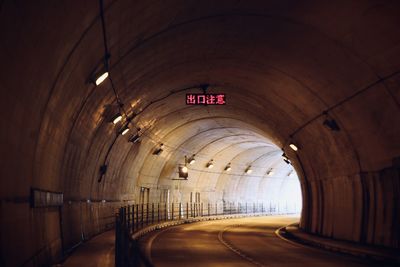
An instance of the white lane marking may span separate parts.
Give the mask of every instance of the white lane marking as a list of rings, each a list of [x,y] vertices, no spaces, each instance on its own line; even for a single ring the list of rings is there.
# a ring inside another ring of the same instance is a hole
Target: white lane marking
[[[230,228],[233,227],[237,227],[241,226],[241,224],[237,224],[235,225],[231,225],[226,227],[222,230],[219,232],[218,237],[219,241],[230,250],[239,256],[255,265],[262,267],[266,267],[263,264],[255,260],[244,253],[237,248],[230,244],[226,241],[223,238],[223,233],[227,231],[229,227]]]

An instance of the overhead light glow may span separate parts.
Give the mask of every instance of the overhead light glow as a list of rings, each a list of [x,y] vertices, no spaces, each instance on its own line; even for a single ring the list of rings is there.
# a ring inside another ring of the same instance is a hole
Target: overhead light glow
[[[206,167],[210,169],[213,168],[213,160],[211,160],[211,161],[207,163]]]
[[[195,163],[195,159],[194,156],[196,155],[191,155],[193,156],[189,158],[188,163],[192,165],[193,164]]]
[[[121,135],[124,135],[130,130],[129,127],[126,126],[123,130],[122,129]]]
[[[282,157],[285,163],[286,162],[287,164],[291,164],[291,163],[289,159],[285,153],[284,154],[283,152]]]
[[[267,173],[268,176],[272,176],[274,173],[271,168]]]
[[[245,173],[248,174],[252,173],[252,171],[251,166],[250,166],[246,168]]]
[[[285,153],[283,153],[282,156],[284,160],[289,160],[289,159]]]
[[[289,146],[295,151],[298,151],[298,147],[294,144],[292,142]]]
[[[230,162],[225,168],[224,170],[229,172],[231,169],[231,167]]]
[[[140,141],[140,137],[139,134],[137,134],[133,136],[129,139],[129,142],[135,143]]]
[[[182,172],[187,173],[188,172],[188,168],[185,166],[184,165],[181,169]]]
[[[100,85],[109,75],[109,73],[107,72],[105,72],[99,76],[96,80],[95,82],[96,86]]]
[[[113,116],[112,123],[115,124],[116,124],[122,120],[122,116],[119,112],[114,118]]]

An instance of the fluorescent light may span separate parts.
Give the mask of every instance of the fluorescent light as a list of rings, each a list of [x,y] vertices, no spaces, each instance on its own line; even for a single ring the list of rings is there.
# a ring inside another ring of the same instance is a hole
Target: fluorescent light
[[[207,163],[206,167],[210,169],[213,168],[213,164],[212,160],[208,163]]]
[[[226,171],[230,171],[231,169],[231,167],[230,162],[225,168],[224,170]]]
[[[123,130],[122,129],[121,135],[124,135],[130,130],[129,127],[126,126]]]
[[[245,173],[248,174],[252,173],[252,171],[251,166],[250,166],[246,168]]]
[[[295,151],[298,151],[298,147],[294,144],[292,142],[289,146]]]
[[[188,163],[192,165],[193,164],[195,163],[195,157],[194,159],[195,155],[193,153],[192,157],[189,158]]]
[[[139,141],[140,141],[140,137],[139,134],[137,134],[133,136],[129,139],[129,142],[135,143]]]
[[[105,72],[99,76],[96,80],[95,82],[96,86],[100,85],[109,75],[109,73],[107,72]]]
[[[288,160],[289,160],[289,159],[285,153],[283,153],[282,156],[285,161]]]
[[[113,117],[112,122],[113,124],[117,124],[118,122],[122,120],[122,115],[119,113]]]

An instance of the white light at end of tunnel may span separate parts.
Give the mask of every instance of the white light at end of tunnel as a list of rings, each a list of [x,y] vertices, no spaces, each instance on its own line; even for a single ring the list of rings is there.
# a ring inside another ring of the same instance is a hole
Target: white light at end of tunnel
[[[289,147],[295,151],[298,151],[298,147],[294,144],[292,143],[288,146],[291,146]]]
[[[96,80],[95,82],[96,86],[100,85],[109,75],[109,73],[107,72],[105,72],[99,76]]]

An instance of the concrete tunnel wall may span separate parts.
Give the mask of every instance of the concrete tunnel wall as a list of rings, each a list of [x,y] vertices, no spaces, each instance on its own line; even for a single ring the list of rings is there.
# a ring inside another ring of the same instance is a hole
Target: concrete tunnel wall
[[[99,170],[119,128],[108,122],[118,109],[108,80],[97,88],[87,79],[101,67],[104,54],[98,1],[17,2],[4,0],[0,4],[0,43],[2,62],[0,76],[1,100],[1,207],[1,243],[0,266],[38,266],[59,260],[62,252],[107,228],[117,207],[138,201],[140,186],[166,187],[175,185],[168,179],[185,156],[193,151],[205,150],[198,157],[199,165],[214,157],[220,169],[237,154],[236,163],[245,165],[256,160],[261,167],[289,168],[279,160],[279,148],[283,146],[300,178],[303,200],[301,227],[306,231],[328,237],[397,248],[400,241],[399,217],[400,95],[400,37],[398,33],[400,6],[397,1],[336,1],[332,3],[317,1],[255,1],[250,3],[226,1],[182,1],[156,2],[106,1],[106,19],[112,78],[129,114],[138,113],[132,123],[145,130],[141,143],[128,143],[129,136],[118,137],[107,158],[108,171],[99,184]],[[277,194],[275,188],[284,181],[260,179],[253,183],[245,177],[233,179],[223,175],[193,174],[193,180],[182,190],[184,199],[191,190],[212,191],[216,194],[204,196],[210,201],[221,200],[226,188],[226,197],[235,200],[252,200],[249,193],[261,184],[260,200]],[[182,104],[185,94],[199,89],[183,90],[204,83],[210,84],[210,92],[227,92],[228,105],[221,107],[188,107]],[[31,209],[29,201],[31,187],[64,193],[64,204],[61,210],[54,208]],[[341,131],[331,131],[322,124],[326,118],[337,121]],[[156,158],[151,154],[160,142],[166,142],[166,151]],[[301,148],[296,153],[287,147],[290,139]],[[159,201],[155,193],[152,200]],[[271,156],[259,157],[271,152]]]

